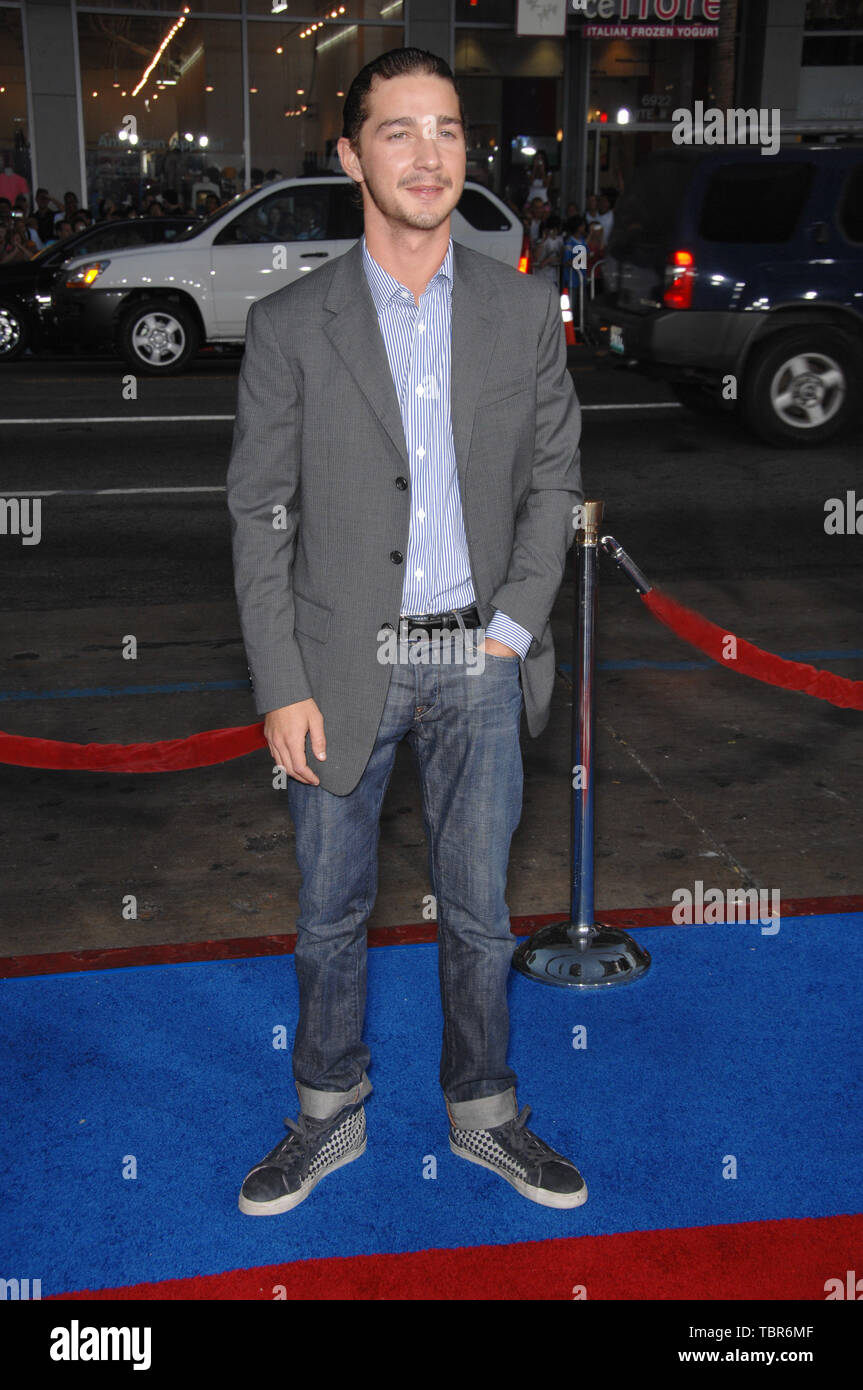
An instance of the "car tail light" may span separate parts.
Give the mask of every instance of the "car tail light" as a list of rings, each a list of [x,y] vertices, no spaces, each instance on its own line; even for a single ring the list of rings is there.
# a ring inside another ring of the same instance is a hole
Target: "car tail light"
[[[691,252],[680,249],[669,254],[665,272],[665,289],[663,295],[663,302],[666,307],[685,309],[691,308],[695,274],[694,258]]]
[[[532,274],[532,267],[530,241],[528,233],[524,233],[523,242],[517,270],[521,273]]]

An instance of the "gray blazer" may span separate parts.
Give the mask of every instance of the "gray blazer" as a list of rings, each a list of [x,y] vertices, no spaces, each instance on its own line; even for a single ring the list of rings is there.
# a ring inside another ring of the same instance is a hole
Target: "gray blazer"
[[[394,557],[407,555],[411,492],[395,480],[411,478],[397,395],[358,242],[347,253],[253,304],[249,314],[227,483],[236,597],[258,714],[313,697],[323,713],[328,758],[316,760],[306,739],[306,759],[325,789],[343,796],[354,789],[371,754],[393,667],[378,660],[380,628],[399,621],[405,566]],[[453,241],[451,404],[455,453],[476,604],[484,627],[498,608],[534,635],[520,671],[528,731],[535,738],[548,721],[556,663],[549,620],[573,536],[573,508],[583,500],[580,463],[580,410],[568,369],[559,297],[554,287]]]

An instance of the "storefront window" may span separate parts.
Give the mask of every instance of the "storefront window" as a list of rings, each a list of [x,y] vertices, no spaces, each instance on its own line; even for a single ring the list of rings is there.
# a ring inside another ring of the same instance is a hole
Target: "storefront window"
[[[367,63],[387,50],[403,46],[403,29],[371,25],[340,25],[321,29],[303,39],[296,23],[278,25],[249,21],[249,51],[251,144],[254,182],[263,177],[294,177],[317,172],[343,172],[335,146],[342,132],[342,112],[347,91],[356,73]]]
[[[713,76],[716,44],[714,39],[681,40],[666,38],[591,40],[590,79],[587,117],[589,132],[588,190],[598,192],[605,187],[619,191],[648,152],[671,144],[672,112],[681,107],[690,108],[697,99],[709,106],[714,103]]]
[[[361,20],[372,21],[403,21],[403,0],[350,0],[345,4],[331,0],[291,0],[290,5],[280,0],[247,0],[248,15],[272,16],[283,20],[295,35],[310,29],[312,24],[319,24],[319,28],[314,31],[318,39],[325,38],[340,22]],[[291,11],[301,13],[307,22],[300,23],[290,18]],[[390,46],[395,47],[403,46],[403,40],[396,38]]]
[[[468,127],[467,178],[483,183],[509,203],[521,208],[532,185],[537,151],[544,156],[550,177],[549,193],[552,206],[556,206],[559,191],[564,59],[564,38],[520,37],[507,30],[456,28],[454,72],[463,96]]]
[[[113,16],[79,13],[78,25],[86,154],[88,204],[95,212],[106,198],[143,209],[157,193],[167,206],[198,209],[211,191],[224,201],[243,187],[243,123],[240,24],[228,21],[188,19],[171,35],[171,23],[158,16]]]
[[[21,14],[19,10],[0,8],[0,173],[7,171],[15,177],[9,180],[10,192],[18,186],[16,179],[23,178],[29,184],[31,180],[27,114],[27,100]]]
[[[863,30],[863,0],[807,0],[804,25],[806,30]]]
[[[469,23],[474,25],[478,22],[505,23],[514,30],[516,19],[516,0],[478,0],[474,3],[470,0],[456,0],[455,9],[455,23]]]
[[[194,16],[200,13],[226,12],[240,15],[242,8],[242,0],[89,0],[93,4],[97,4],[99,9],[110,8],[126,11],[139,10],[143,13],[159,13],[169,18],[169,23],[184,14]],[[86,0],[77,5],[79,11],[87,7]]]

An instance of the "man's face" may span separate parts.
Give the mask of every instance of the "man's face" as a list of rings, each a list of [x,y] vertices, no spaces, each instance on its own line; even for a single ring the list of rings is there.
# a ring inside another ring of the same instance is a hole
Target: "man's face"
[[[361,131],[358,156],[343,136],[338,142],[338,151],[347,174],[365,185],[365,195],[386,218],[406,226],[431,231],[447,219],[462,195],[466,172],[465,133],[461,125],[458,99],[452,83],[442,77],[418,74],[383,80],[376,78],[368,97],[370,114]]]
[[[45,210],[49,201],[49,196],[43,192],[39,192],[36,196],[37,205],[40,211]]]

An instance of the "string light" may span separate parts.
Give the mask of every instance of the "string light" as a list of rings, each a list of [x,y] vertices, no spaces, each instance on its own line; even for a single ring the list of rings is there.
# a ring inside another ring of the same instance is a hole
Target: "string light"
[[[173,38],[186,22],[185,16],[189,13],[189,7],[185,5],[183,13],[173,25],[157,50],[154,57],[142,76],[137,85],[132,92],[133,97],[137,95],[158,63],[169,44]]]

